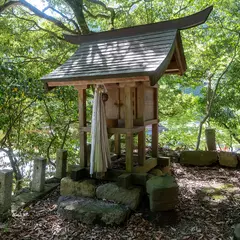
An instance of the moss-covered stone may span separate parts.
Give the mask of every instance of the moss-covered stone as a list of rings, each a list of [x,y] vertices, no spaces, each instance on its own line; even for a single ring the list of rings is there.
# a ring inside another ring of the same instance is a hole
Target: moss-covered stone
[[[180,157],[180,163],[182,164],[198,166],[207,166],[212,165],[212,164],[217,162],[217,152],[209,151],[182,151]]]
[[[172,209],[174,209],[178,201],[178,186],[174,178],[171,176],[165,175],[167,176],[160,176],[162,177],[157,176],[150,178],[147,182],[146,188],[149,195],[150,209],[150,210],[154,212],[161,211],[166,211]]]
[[[162,176],[165,174],[159,169],[155,168],[153,169],[148,173],[155,176]]]
[[[104,199],[116,202],[117,203],[123,204],[129,207],[130,209],[135,210],[136,210],[140,202],[141,195],[141,191],[142,189],[137,187],[129,189],[126,189],[118,186],[117,184],[113,183],[108,183],[98,187],[96,191],[97,198],[102,199]]]
[[[95,182],[96,181],[91,179],[80,181],[74,181],[71,179],[67,177],[61,180],[60,190],[60,194],[63,196],[74,196],[91,197],[95,197],[96,187]]]
[[[240,224],[237,224],[234,229],[234,240],[240,240]]]
[[[107,225],[118,225],[124,222],[128,217],[130,213],[130,209],[125,206],[120,205],[100,200],[90,198],[76,197],[61,197],[58,201],[58,213],[65,218],[70,220],[75,219],[80,221],[86,224],[100,223],[104,223]]]
[[[228,167],[232,167],[235,168],[237,166],[238,162],[237,155],[235,153],[229,152],[220,152],[218,153],[219,159],[219,161],[220,165]]]

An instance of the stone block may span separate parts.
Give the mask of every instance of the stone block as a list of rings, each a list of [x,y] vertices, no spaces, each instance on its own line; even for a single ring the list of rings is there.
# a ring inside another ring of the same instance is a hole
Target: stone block
[[[207,166],[212,165],[212,164],[217,162],[217,152],[205,151],[182,151],[180,155],[180,163],[182,164],[198,166]]]
[[[150,211],[155,212],[163,211],[167,211],[175,209],[176,207],[177,202],[176,201],[170,202],[160,202],[151,200],[149,201],[150,203]]]
[[[124,188],[128,189],[129,188],[132,186],[132,178],[131,174],[127,173],[123,174],[122,174],[118,177],[117,182],[118,186]]]
[[[238,163],[237,155],[235,153],[229,152],[219,152],[218,155],[219,157],[219,161],[220,165],[228,167],[231,167],[236,168]]]
[[[149,195],[150,210],[153,212],[163,211],[167,211],[175,208],[175,207],[178,202],[178,186],[175,180],[172,176],[166,175],[167,176],[158,177],[160,176],[155,176],[149,179],[146,186],[147,192]]]
[[[12,170],[2,169],[4,170],[0,170],[0,221],[2,221],[6,220],[7,217],[11,215],[11,211],[12,193],[12,184],[13,174]]]
[[[44,190],[45,180],[45,175],[46,163],[46,159],[44,158],[37,158],[34,160],[33,177],[31,185],[31,190],[37,192],[42,192]]]
[[[178,186],[173,176],[165,175],[167,176],[158,177],[158,176],[150,178],[147,182],[146,188],[147,192],[150,196],[151,199],[155,201],[171,201],[172,199],[176,199],[178,195]]]
[[[240,224],[237,224],[234,229],[234,238],[232,239],[236,240],[240,240]]]
[[[66,177],[67,160],[67,151],[62,149],[58,149],[57,151],[56,158],[56,172],[55,177],[59,179],[63,179],[61,178]]]
[[[102,199],[104,199],[125,205],[129,207],[130,209],[135,210],[136,210],[139,205],[142,191],[142,189],[138,187],[127,189],[117,186],[117,184],[113,183],[108,183],[99,186],[96,191],[96,194],[97,198]]]
[[[158,166],[163,167],[169,166],[171,162],[170,159],[170,157],[160,156],[157,158],[158,164]]]
[[[205,134],[207,147],[208,151],[215,151],[216,149],[216,142],[215,129],[210,128],[206,128],[208,129],[205,129]]]
[[[91,179],[79,181],[74,181],[71,179],[67,177],[61,180],[60,190],[60,194],[63,196],[74,196],[91,197],[95,197],[96,187],[95,182],[96,181]]]
[[[148,173],[155,176],[162,176],[165,174],[159,169],[155,168],[153,169]]]
[[[145,188],[146,184],[146,183],[148,179],[148,174],[146,173],[132,173],[132,183],[133,185],[137,185],[144,186]]]
[[[86,224],[103,223],[107,225],[118,225],[126,221],[130,214],[130,210],[128,207],[96,199],[86,198],[68,198],[60,197],[58,201],[58,214],[65,218],[70,220],[74,219]]]
[[[86,169],[84,168],[79,167],[81,166],[71,166],[69,170],[70,170],[70,175],[72,180],[74,181],[78,181],[85,178],[86,177],[87,177]]]

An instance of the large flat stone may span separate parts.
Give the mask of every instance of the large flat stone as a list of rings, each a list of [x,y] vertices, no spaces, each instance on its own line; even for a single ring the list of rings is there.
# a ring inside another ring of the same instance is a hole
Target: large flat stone
[[[79,181],[74,181],[71,179],[67,177],[61,180],[60,191],[61,196],[74,196],[91,197],[95,197],[96,188],[95,181],[96,180],[90,179]]]
[[[78,220],[86,224],[103,223],[110,225],[118,225],[122,223],[127,219],[130,214],[130,210],[128,207],[117,204],[95,199],[90,198],[74,197],[60,197],[58,203],[58,212],[62,217],[70,220],[73,219]]]
[[[217,162],[217,152],[209,151],[182,151],[180,155],[180,163],[182,164],[198,166],[207,166],[212,165],[212,164]]]
[[[229,152],[219,152],[218,155],[219,157],[219,161],[220,165],[228,167],[231,167],[236,168],[238,163],[237,155],[235,153]]]
[[[141,188],[136,188],[126,189],[118,186],[117,184],[113,183],[108,183],[99,186],[96,191],[96,194],[97,198],[101,199],[105,199],[111,201],[113,201],[117,203],[123,204],[129,207],[130,209],[135,210],[136,210],[140,202],[141,194]]]
[[[29,190],[31,189],[26,189],[17,195],[13,196],[12,201],[12,212],[16,212],[19,208],[25,207],[38,200],[42,198],[59,186],[59,183],[47,183],[49,184],[45,184],[43,192],[33,192]]]

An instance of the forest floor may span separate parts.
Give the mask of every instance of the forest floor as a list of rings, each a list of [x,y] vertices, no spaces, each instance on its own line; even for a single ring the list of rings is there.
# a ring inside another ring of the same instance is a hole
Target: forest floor
[[[54,239],[65,239],[69,240],[74,239],[95,239],[99,240],[104,239],[124,239],[128,240],[133,239],[149,240],[156,239],[169,240],[180,239],[198,240],[201,239],[224,239],[222,240],[232,239],[234,225],[240,222],[240,171],[235,169],[231,169],[216,167],[184,167],[177,163],[173,163],[173,172],[179,185],[179,204],[176,211],[157,214],[151,214],[142,209],[132,215],[128,221],[124,226],[114,227],[96,225],[92,226],[86,225],[76,221],[71,221],[63,220],[57,213],[57,207],[56,203],[59,196],[59,189],[53,192],[43,199],[21,210],[10,219],[8,223],[0,224],[0,239],[7,240],[32,239],[45,240]]]

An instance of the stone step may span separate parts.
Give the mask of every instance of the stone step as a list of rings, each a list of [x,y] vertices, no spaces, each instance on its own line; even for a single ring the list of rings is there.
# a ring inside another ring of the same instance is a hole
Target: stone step
[[[101,200],[89,198],[77,197],[60,197],[58,201],[58,212],[64,219],[72,220],[72,219],[81,221],[83,223],[88,224],[103,223],[107,225],[119,225],[125,222],[129,216],[131,211],[128,207],[121,205]]]
[[[139,205],[142,193],[142,188],[140,187],[133,187],[130,189],[128,189],[120,187],[115,183],[108,183],[99,186],[96,191],[96,194],[97,198],[101,199],[105,199],[109,201],[113,201],[127,206],[128,207],[133,210],[136,210]]]

